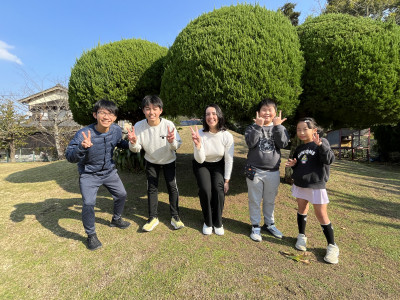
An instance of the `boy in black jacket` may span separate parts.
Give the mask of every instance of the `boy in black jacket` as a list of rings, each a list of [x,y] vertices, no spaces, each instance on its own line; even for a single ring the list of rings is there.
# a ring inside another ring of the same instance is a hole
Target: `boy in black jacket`
[[[95,213],[94,208],[96,203],[97,191],[102,184],[109,190],[114,200],[114,213],[111,221],[110,226],[124,229],[130,226],[129,222],[123,220],[121,216],[124,206],[126,198],[126,192],[115,167],[114,161],[112,160],[114,147],[129,149],[128,141],[122,140],[122,131],[120,127],[113,122],[117,119],[118,108],[112,101],[104,100],[100,100],[94,105],[93,112],[93,116],[98,122],[87,126],[77,132],[69,144],[66,150],[66,157],[69,162],[78,164],[79,178],[79,183],[83,201],[82,212],[82,219],[84,228],[87,235],[88,249],[95,250],[103,246],[98,239],[95,229]]]

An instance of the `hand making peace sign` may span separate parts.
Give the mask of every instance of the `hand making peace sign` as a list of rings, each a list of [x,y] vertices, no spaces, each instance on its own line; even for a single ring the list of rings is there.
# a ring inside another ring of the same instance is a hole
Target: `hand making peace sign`
[[[279,125],[281,125],[285,120],[286,122],[287,118],[282,119],[282,112],[280,109],[279,114],[280,115],[273,118],[273,122],[274,126]]]
[[[198,129],[197,125],[195,126],[196,130],[192,130],[194,129],[191,127],[190,127],[192,134],[192,139],[196,147],[196,148],[200,148],[201,146],[201,138],[200,138]]]
[[[137,140],[137,136],[136,136],[134,127],[133,126],[131,131],[128,127],[127,129],[128,133],[128,139],[130,142],[130,143],[134,145],[135,144]]]
[[[84,138],[81,144],[83,148],[87,149],[88,148],[92,146],[93,145],[91,141],[91,132],[92,131],[88,130],[88,134],[87,137],[84,131],[82,131],[83,138]]]
[[[167,140],[169,143],[173,143],[174,139],[175,139],[174,128],[172,128],[171,132],[169,126],[167,126],[168,133],[167,136]]]

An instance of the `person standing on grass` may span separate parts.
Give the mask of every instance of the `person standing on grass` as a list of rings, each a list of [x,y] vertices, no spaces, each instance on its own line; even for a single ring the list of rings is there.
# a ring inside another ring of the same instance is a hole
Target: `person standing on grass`
[[[82,212],[82,220],[85,231],[88,236],[87,241],[88,249],[95,250],[101,247],[102,245],[97,236],[95,228],[95,208],[97,193],[100,186],[104,185],[111,194],[114,200],[114,207],[113,216],[109,226],[124,229],[130,226],[129,222],[123,220],[121,216],[127,195],[123,184],[117,172],[113,158],[113,152],[115,147],[129,149],[128,141],[122,139],[122,131],[120,127],[114,123],[117,117],[118,109],[114,102],[106,100],[101,100],[95,103],[93,110],[93,116],[97,122],[83,128],[78,131],[70,142],[66,150],[66,159],[72,163],[77,163],[80,176],[79,183],[83,201]]]
[[[140,152],[143,148],[145,153],[147,184],[148,206],[149,218],[142,228],[143,231],[150,232],[159,224],[158,213],[158,186],[160,170],[163,169],[164,176],[169,195],[171,223],[174,229],[179,229],[185,227],[179,216],[179,195],[176,180],[176,155],[175,151],[181,146],[182,142],[173,122],[160,117],[163,110],[163,102],[157,95],[146,95],[142,101],[142,109],[146,119],[136,123],[132,131],[128,135],[130,142],[129,147],[132,152]]]
[[[245,140],[249,149],[248,152],[245,172],[248,191],[250,221],[252,226],[250,237],[253,241],[262,242],[261,229],[265,230],[277,238],[282,238],[283,234],[275,225],[274,215],[275,199],[277,194],[280,181],[280,174],[279,170],[281,159],[281,154],[280,149],[285,148],[289,142],[289,136],[287,130],[282,124],[287,118],[282,119],[282,112],[277,117],[277,107],[275,101],[268,99],[264,99],[258,105],[253,125],[248,126],[245,132]],[[260,229],[261,209],[261,202],[263,207],[264,225]]]
[[[194,150],[193,170],[198,184],[200,202],[204,218],[204,222],[202,231],[204,235],[211,235],[214,227],[215,234],[220,235],[224,235],[224,230],[222,222],[222,215],[226,193],[228,193],[233,163],[234,143],[232,134],[227,131],[225,127],[225,121],[221,110],[217,104],[211,104],[206,107],[203,119],[203,129],[199,131],[196,125],[195,130],[191,127]]]
[[[334,162],[334,154],[329,143],[325,138],[321,138],[317,132],[317,124],[313,118],[301,118],[297,124],[297,135],[303,144],[297,147],[294,153],[293,158],[288,160],[286,164],[287,167],[292,167],[293,171],[292,177],[294,181],[292,188],[292,195],[296,198],[298,205],[297,220],[299,232],[295,246],[299,251],[306,251],[306,245],[307,239],[305,232],[309,203],[313,204],[314,210],[317,218],[320,223],[328,244],[326,253],[324,260],[329,263],[334,264],[338,264],[339,249],[334,240],[334,233],[332,225],[327,212],[327,206],[329,202],[326,190],[326,183],[329,178],[330,165]]]

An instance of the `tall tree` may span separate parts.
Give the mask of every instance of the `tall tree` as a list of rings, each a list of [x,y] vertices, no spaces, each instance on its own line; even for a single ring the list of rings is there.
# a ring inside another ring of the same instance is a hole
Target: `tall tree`
[[[8,150],[10,161],[13,162],[15,161],[16,148],[22,146],[26,143],[24,141],[27,135],[29,135],[31,131],[29,127],[23,125],[26,123],[26,117],[21,113],[17,111],[15,104],[12,100],[8,99],[3,99],[0,103],[0,147]]]
[[[163,72],[163,60],[169,49],[145,40],[137,39],[130,39],[108,43],[110,44],[100,45],[86,52],[78,59],[72,69],[68,87],[69,99],[69,105],[72,112],[74,120],[81,125],[86,125],[93,122],[92,109],[95,102],[103,98],[114,101],[117,105],[119,109],[118,118],[135,122],[144,117],[140,108],[141,101],[146,94],[160,94],[161,77]]]
[[[374,19],[383,20],[393,17],[396,19],[396,23],[399,24],[399,20],[400,0],[327,0],[327,4],[324,13],[340,13],[349,14],[354,16],[358,16],[369,17]]]
[[[298,4],[289,2],[287,3],[286,3],[281,7],[278,10],[282,12],[285,16],[289,18],[293,26],[297,26],[299,22],[299,20],[300,12],[298,12],[294,11],[295,7]]]
[[[283,14],[275,11],[270,11],[258,5],[239,4],[235,6],[224,7],[202,15],[188,24],[176,38],[173,45],[169,48],[165,63],[165,70],[162,78],[161,91],[161,97],[165,102],[165,111],[172,115],[201,116],[205,106],[211,102],[216,103],[222,107],[229,123],[250,123],[254,118],[254,108],[261,99],[268,97],[276,99],[285,116],[293,114],[299,102],[298,96],[301,92],[301,75],[304,65],[304,59],[300,47],[299,38],[295,28]]]
[[[355,17],[345,14],[323,14],[304,23],[298,27],[300,39],[306,62],[305,71],[303,75],[303,87],[304,91],[301,97],[301,103],[299,107],[303,113],[316,117],[321,125],[337,128],[344,127],[359,127],[381,124],[392,124],[400,121],[400,93],[399,89],[400,81],[400,27],[395,24],[387,22],[375,21],[369,18]]]

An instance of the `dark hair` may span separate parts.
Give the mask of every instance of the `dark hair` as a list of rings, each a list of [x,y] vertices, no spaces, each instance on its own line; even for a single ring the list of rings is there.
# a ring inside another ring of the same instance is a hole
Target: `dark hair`
[[[148,95],[144,97],[141,104],[141,109],[143,110],[145,107],[150,105],[151,104],[155,106],[158,106],[161,110],[163,107],[163,103],[160,97],[156,95]]]
[[[260,101],[257,107],[257,111],[260,111],[263,106],[273,106],[275,110],[276,113],[277,111],[277,106],[275,101],[269,98],[264,98],[264,99]]]
[[[94,104],[93,111],[95,113],[99,112],[97,111],[102,108],[107,110],[111,113],[113,113],[116,117],[118,113],[118,108],[114,102],[109,100],[103,99],[102,99],[98,101]]]
[[[297,121],[296,125],[301,122],[307,123],[306,124],[309,129],[317,129],[317,133],[319,134],[323,134],[323,129],[320,127],[319,127],[314,118],[309,117],[304,117],[302,118],[301,118]]]
[[[226,130],[225,123],[225,119],[223,115],[222,111],[218,105],[216,104],[209,104],[211,105],[207,105],[204,111],[203,120],[202,119],[203,126],[203,130],[204,132],[208,132],[210,128],[206,121],[206,110],[210,107],[211,107],[215,108],[218,119],[217,127],[218,131],[224,131]]]
[[[303,122],[306,123],[308,128],[311,129],[319,128],[318,127],[316,122],[313,118],[309,117],[302,117],[304,118],[300,118],[296,124],[301,123],[299,122]]]

